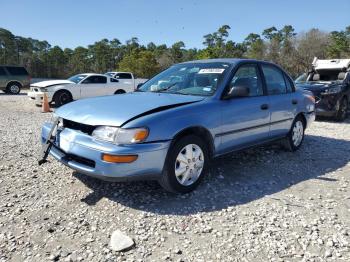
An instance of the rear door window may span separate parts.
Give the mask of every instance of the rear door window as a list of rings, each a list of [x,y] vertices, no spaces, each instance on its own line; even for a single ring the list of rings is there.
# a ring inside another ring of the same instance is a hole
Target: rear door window
[[[265,78],[267,90],[269,95],[274,95],[285,94],[287,93],[287,89],[283,74],[282,73],[277,67],[271,65],[267,65],[263,64],[262,66],[262,70]]]
[[[28,73],[24,67],[6,67],[7,71],[12,75],[28,75]]]

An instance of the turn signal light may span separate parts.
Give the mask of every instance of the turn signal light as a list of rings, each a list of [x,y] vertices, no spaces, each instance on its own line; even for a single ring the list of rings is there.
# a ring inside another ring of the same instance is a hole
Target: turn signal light
[[[115,163],[130,163],[136,161],[138,157],[137,155],[118,155],[102,154],[102,160],[106,162]]]

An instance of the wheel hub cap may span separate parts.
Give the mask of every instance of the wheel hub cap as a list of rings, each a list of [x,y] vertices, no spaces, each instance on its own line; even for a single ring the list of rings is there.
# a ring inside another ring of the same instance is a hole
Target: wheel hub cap
[[[293,141],[294,146],[299,146],[303,138],[303,134],[304,130],[303,125],[301,121],[297,121],[294,126],[293,129],[292,139]]]
[[[10,91],[13,93],[17,93],[19,90],[18,86],[14,85],[13,84],[10,88]]]
[[[175,174],[176,178],[181,185],[188,186],[196,182],[200,176],[202,172],[204,165],[204,156],[203,152],[199,146],[195,144],[189,144],[182,149],[179,153],[176,159],[175,164]]]

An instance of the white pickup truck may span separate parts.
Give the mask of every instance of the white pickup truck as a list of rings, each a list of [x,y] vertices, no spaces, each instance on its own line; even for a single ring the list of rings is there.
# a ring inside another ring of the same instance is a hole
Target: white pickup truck
[[[119,94],[128,92],[132,92],[136,89],[133,84],[129,84],[116,78],[101,74],[87,73],[83,74],[79,74],[71,77],[66,80],[52,80],[35,83],[30,86],[30,91],[27,96],[34,100],[37,105],[41,105],[42,103],[44,94],[47,95],[49,103],[54,103],[57,107],[75,100],[91,97]]]
[[[133,74],[129,72],[108,72],[104,74],[119,80],[122,83],[126,85],[130,85],[136,90],[139,85],[144,83],[149,79],[139,78],[135,78]]]

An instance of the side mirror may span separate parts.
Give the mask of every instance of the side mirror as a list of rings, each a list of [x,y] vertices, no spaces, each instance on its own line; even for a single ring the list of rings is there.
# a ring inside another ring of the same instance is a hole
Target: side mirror
[[[232,86],[229,91],[225,96],[224,99],[228,99],[236,97],[245,97],[249,96],[250,90],[248,87],[244,86]]]
[[[136,88],[137,91],[143,84],[144,83],[139,83]]]

